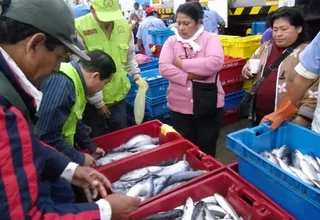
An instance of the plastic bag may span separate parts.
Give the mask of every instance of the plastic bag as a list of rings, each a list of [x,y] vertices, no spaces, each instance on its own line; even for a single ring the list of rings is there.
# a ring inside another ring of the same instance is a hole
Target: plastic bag
[[[139,78],[136,83],[138,84],[138,89],[134,103],[134,115],[136,124],[140,124],[143,122],[145,111],[146,93],[148,86],[147,82],[144,79],[140,78]]]

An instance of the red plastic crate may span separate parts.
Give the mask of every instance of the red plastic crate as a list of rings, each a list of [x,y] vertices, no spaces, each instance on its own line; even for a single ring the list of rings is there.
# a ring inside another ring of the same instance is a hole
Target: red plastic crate
[[[162,51],[162,46],[153,44],[150,44],[149,46],[151,49],[154,45],[156,49],[153,53],[152,51],[152,56],[156,58],[159,58],[160,57],[161,49]]]
[[[225,110],[224,115],[223,124],[221,125],[225,126],[233,123],[239,120],[240,118],[240,106],[238,106],[234,108],[226,111]]]
[[[157,165],[165,161],[173,160],[178,159],[183,159],[184,155],[186,155],[186,159],[189,163],[191,167],[197,170],[206,170],[211,171],[205,174],[191,180],[172,189],[159,194],[142,202],[141,205],[143,205],[155,200],[163,196],[173,192],[178,189],[183,188],[191,184],[198,182],[206,177],[223,170],[225,166],[220,162],[212,157],[207,155],[202,152],[194,145],[190,142],[186,140],[182,140],[167,145],[164,147],[156,148],[147,152],[143,152],[125,159],[118,163],[113,163],[106,167],[99,168],[99,171],[107,177],[112,183],[116,181],[123,175],[131,171],[144,167]]]
[[[242,76],[242,69],[243,67],[246,63],[246,59],[238,58],[234,58],[226,56],[225,57],[224,65],[223,67],[219,74],[220,74],[220,80],[222,84],[224,90],[226,94],[232,93],[241,90],[242,88],[243,81]]]
[[[181,135],[175,132],[170,132],[164,135],[161,131],[161,127],[164,124],[157,120],[153,120],[142,124],[133,126],[114,132],[98,137],[93,139],[94,144],[98,147],[106,151],[106,152],[115,148],[127,141],[132,137],[139,134],[143,134],[148,135],[152,137],[160,137],[160,147],[164,146],[172,142],[184,139]],[[126,158],[113,162],[114,163],[122,162],[121,161],[127,159]],[[100,167],[109,166],[110,164],[105,165]]]
[[[261,197],[269,202],[283,213],[288,217],[287,219],[293,220],[297,219],[295,218],[287,212],[281,207],[268,197],[257,188],[241,176],[239,175],[238,170],[238,163],[236,162],[228,165],[227,166],[227,171],[237,178],[239,179],[245,184],[251,188],[252,188],[252,190],[258,193]]]
[[[194,201],[198,201],[203,198],[213,195],[214,193],[218,193],[225,197],[234,208],[238,215],[242,216],[244,220],[288,220],[292,219],[284,212],[265,199],[258,193],[239,179],[227,172],[223,172],[214,175],[188,186],[141,207],[127,219],[140,219],[159,212],[171,210],[179,206],[183,205],[187,197],[191,197]]]

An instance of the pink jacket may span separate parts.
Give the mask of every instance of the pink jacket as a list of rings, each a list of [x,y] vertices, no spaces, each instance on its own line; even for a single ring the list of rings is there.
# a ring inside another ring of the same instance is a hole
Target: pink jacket
[[[193,99],[192,82],[186,78],[188,78],[188,73],[192,73],[196,75],[210,77],[205,81],[200,81],[204,83],[210,83],[215,82],[217,72],[222,69],[224,62],[224,54],[222,46],[218,37],[215,33],[203,32],[196,41],[201,47],[201,51],[196,54],[188,44],[183,44],[177,41],[176,36],[171,36],[163,46],[159,61],[160,72],[163,77],[169,80],[169,85],[167,93],[168,107],[173,111],[185,114],[193,114]],[[224,106],[224,98],[225,94],[222,87],[219,76],[217,81],[218,95],[217,107],[219,108]],[[179,57],[183,59],[182,69],[176,67],[173,63],[175,57]],[[188,59],[186,59],[184,47],[187,49]]]

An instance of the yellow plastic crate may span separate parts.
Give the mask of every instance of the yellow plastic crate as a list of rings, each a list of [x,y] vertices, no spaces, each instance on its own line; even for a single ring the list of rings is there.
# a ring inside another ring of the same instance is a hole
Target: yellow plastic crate
[[[227,56],[243,58],[249,58],[252,56],[256,49],[260,48],[262,35],[253,35],[255,36],[250,36],[238,38],[231,39],[229,40],[225,40],[223,44],[224,50],[225,55]]]
[[[242,38],[240,36],[228,35],[218,35],[219,38],[223,47],[225,46],[226,42],[226,41],[237,38]]]

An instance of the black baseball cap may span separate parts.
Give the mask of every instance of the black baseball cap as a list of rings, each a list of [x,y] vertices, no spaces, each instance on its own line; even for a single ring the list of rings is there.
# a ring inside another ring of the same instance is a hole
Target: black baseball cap
[[[76,37],[75,21],[73,15],[71,8],[67,4],[64,0],[11,0],[11,2],[2,16],[18,21],[22,23],[30,25],[36,28],[45,33],[50,35],[58,40],[69,49],[71,53],[73,53],[86,60],[90,61],[90,58],[76,46],[74,44]]]

